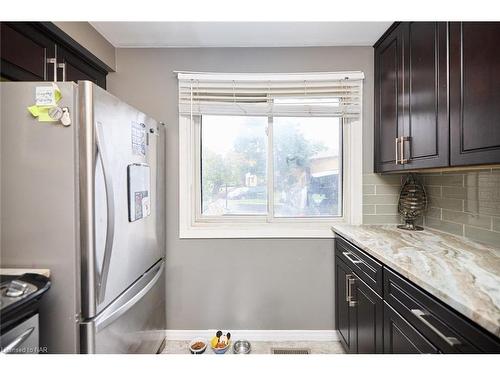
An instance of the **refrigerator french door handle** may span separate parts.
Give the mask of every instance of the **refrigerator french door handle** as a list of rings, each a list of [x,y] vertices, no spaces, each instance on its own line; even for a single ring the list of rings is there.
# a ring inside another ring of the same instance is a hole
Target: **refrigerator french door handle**
[[[142,277],[152,277],[149,281],[146,279],[142,282],[146,282],[145,286],[140,289],[136,294],[125,302],[121,303],[120,297],[113,303],[119,305],[114,309],[112,304],[110,307],[110,312],[98,317],[95,322],[95,328],[96,332],[101,330],[116,320],[124,314],[129,310],[147,294],[154,286],[160,277],[163,271],[165,265],[165,261],[161,261],[161,263],[155,267],[156,269],[155,273],[152,276],[151,274],[154,269],[149,271],[150,275],[145,275]]]
[[[96,138],[97,152],[98,152],[104,177],[107,213],[107,224],[105,244],[103,261],[99,277],[98,292],[98,302],[101,303],[104,301],[106,290],[107,279],[109,272],[111,258],[114,239],[115,223],[115,215],[114,196],[112,176],[110,171],[108,169],[109,164],[103,136],[102,125],[100,122],[96,122]]]

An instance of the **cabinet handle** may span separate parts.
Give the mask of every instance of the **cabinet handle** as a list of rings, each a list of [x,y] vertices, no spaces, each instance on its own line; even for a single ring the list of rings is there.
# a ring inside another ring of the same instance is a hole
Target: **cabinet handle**
[[[400,164],[406,164],[408,163],[408,159],[405,159],[404,156],[405,155],[404,150],[404,142],[406,141],[410,141],[410,137],[401,136],[400,144],[401,156]]]
[[[355,301],[353,296],[352,293],[352,287],[355,283],[356,282],[356,278],[352,275],[348,275],[347,281],[348,293],[348,300],[347,300],[349,307],[354,307],[357,305],[357,301]]]
[[[399,150],[398,145],[400,140],[399,138],[395,138],[395,164],[398,165],[399,163],[398,148]]]
[[[47,58],[46,61],[47,65],[52,64],[53,64],[53,81],[56,82],[57,82],[57,59],[55,58]]]
[[[346,274],[345,277],[345,290],[346,302],[348,302],[350,301],[349,288],[349,283],[348,281],[351,275],[350,274]]]
[[[351,262],[355,264],[364,263],[362,260],[356,259],[352,259],[351,256],[354,257],[354,255],[352,253],[348,252],[342,252],[343,255]]]
[[[461,342],[455,337],[446,336],[446,335],[441,332],[424,318],[427,314],[423,311],[419,309],[411,309],[411,313],[415,315],[420,321],[435,333],[442,339],[450,346],[456,346],[461,344]]]
[[[66,63],[59,63],[57,64],[57,68],[63,69],[62,70],[62,82],[65,82],[66,80]]]

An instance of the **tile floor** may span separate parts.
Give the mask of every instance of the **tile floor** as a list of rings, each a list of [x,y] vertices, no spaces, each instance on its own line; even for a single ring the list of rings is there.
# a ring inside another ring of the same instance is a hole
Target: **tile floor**
[[[289,342],[283,341],[278,342],[262,341],[251,342],[252,354],[271,354],[271,348],[308,348],[311,350],[311,354],[346,354],[339,341],[293,341]],[[162,354],[189,354],[189,350],[188,347],[189,341],[180,341],[168,340]],[[210,347],[208,347],[204,354],[214,354]],[[232,347],[224,354],[232,354]]]

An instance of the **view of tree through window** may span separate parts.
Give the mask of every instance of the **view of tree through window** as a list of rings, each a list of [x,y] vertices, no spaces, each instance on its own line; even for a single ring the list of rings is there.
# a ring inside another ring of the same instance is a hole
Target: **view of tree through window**
[[[282,217],[339,216],[341,212],[341,201],[340,197],[341,183],[339,176],[341,163],[340,152],[340,122],[339,118],[307,117],[275,117],[273,123],[274,185],[274,215]]]
[[[274,200],[273,210],[276,217],[302,217],[341,216],[341,122],[339,118],[275,117],[272,124],[273,138],[272,150],[274,175],[273,181],[268,181],[268,117],[234,116],[220,116],[204,115],[202,119],[201,132],[201,171],[202,193],[202,214],[208,216],[237,215],[268,215],[268,193],[273,186]]]
[[[202,147],[201,159],[202,179],[202,211],[204,215],[245,214],[267,214],[267,139],[266,130],[268,123],[268,117],[225,116],[203,116],[202,121],[201,141]]]

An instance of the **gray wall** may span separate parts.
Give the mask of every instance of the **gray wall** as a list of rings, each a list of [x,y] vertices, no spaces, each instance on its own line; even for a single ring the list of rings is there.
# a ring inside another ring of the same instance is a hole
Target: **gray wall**
[[[108,76],[109,91],[168,125],[167,138],[167,329],[200,329],[219,328],[246,329],[334,329],[333,239],[253,239],[223,240],[217,239],[195,240],[179,239],[178,216],[178,132],[177,81],[173,71],[179,70],[223,72],[299,72],[361,70],[366,74],[364,94],[364,164],[371,170],[372,161],[373,103],[373,49],[369,47],[313,47],[309,48],[139,49],[117,49],[117,72]]]
[[[88,50],[98,58],[109,66],[110,68],[115,69],[116,66],[115,61],[115,47],[110,43],[91,25],[87,22],[54,22],[54,24]]]

